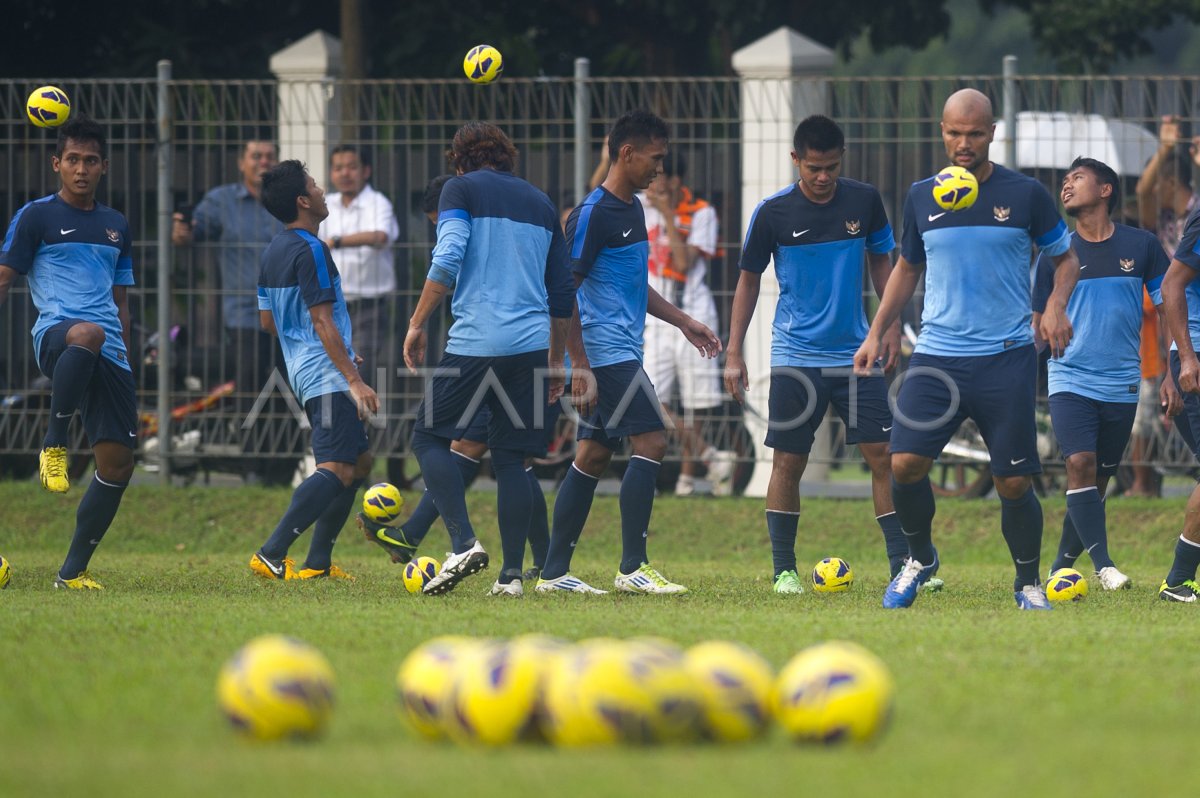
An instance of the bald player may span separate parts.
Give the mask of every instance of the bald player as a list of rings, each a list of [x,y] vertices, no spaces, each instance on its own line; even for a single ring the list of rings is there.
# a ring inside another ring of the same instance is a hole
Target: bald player
[[[1065,308],[1079,276],[1079,263],[1071,249],[1069,233],[1049,192],[1038,181],[990,162],[989,151],[995,128],[991,101],[977,90],[966,89],[953,93],[944,106],[941,131],[949,162],[973,172],[979,183],[979,196],[969,209],[949,213],[934,202],[931,178],[913,184],[904,205],[901,253],[867,337],[854,358],[855,372],[866,377],[876,372],[876,362],[884,352],[884,336],[912,296],[924,271],[926,286],[920,336],[898,397],[890,443],[893,501],[908,542],[909,558],[883,594],[884,608],[908,608],[938,565],[931,537],[935,503],[928,475],[934,460],[965,418],[974,419],[989,449],[993,479],[1002,507],[1001,528],[1015,566],[1014,596],[1019,609],[1050,610],[1038,577],[1043,520],[1041,506],[1032,488],[1031,475],[1040,472],[1034,412],[1036,361],[1031,325],[1030,264],[1038,250],[1054,264],[1054,286],[1039,326],[1055,357],[1062,356],[1073,334]]]

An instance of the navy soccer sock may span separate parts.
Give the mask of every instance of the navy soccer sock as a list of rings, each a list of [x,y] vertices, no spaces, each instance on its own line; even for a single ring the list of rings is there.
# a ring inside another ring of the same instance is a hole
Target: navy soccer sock
[[[95,474],[77,509],[77,523],[67,555],[58,575],[64,579],[75,579],[86,569],[91,557],[113,521],[128,483],[105,482]]]
[[[426,489],[416,507],[409,517],[400,527],[405,535],[405,539],[415,547],[421,543],[439,516],[436,504],[431,493]],[[451,450],[463,480],[464,490],[472,484],[481,467],[480,461]]]
[[[925,566],[932,565],[936,557],[932,541],[932,524],[936,509],[931,483],[927,477],[913,483],[903,484],[896,481],[893,476],[891,485],[895,512],[907,541],[908,555]]]
[[[1038,575],[1043,522],[1042,508],[1031,486],[1024,495],[1017,500],[1000,499],[1002,508],[1001,523],[1002,532],[1010,550],[1016,570],[1014,590],[1019,590],[1026,585],[1039,584],[1040,580]]]
[[[528,540],[534,567],[541,569],[545,567],[549,544],[549,530],[546,501],[541,485],[532,468],[528,468],[527,473],[531,491],[532,506],[528,534]]]
[[[317,519],[304,567],[313,570],[324,570],[330,567],[333,547],[353,508],[359,489],[364,483],[364,479],[356,479],[333,501]]]
[[[633,455],[622,479],[619,500],[622,528],[622,557],[620,567],[621,574],[633,573],[644,563],[648,562],[647,550],[648,528],[652,512],[660,463],[640,456]]]
[[[43,448],[68,446],[69,424],[88,387],[99,355],[82,346],[70,345],[59,357],[55,364],[53,374],[49,425],[43,443]]]
[[[503,558],[498,581],[505,584],[521,578],[523,560],[533,503],[529,481],[524,468],[522,453],[516,450],[492,449],[492,460],[497,482],[497,503],[498,523],[501,539]]]
[[[1105,507],[1097,488],[1094,486],[1086,489],[1068,491],[1066,499],[1067,503],[1067,512],[1071,519],[1079,540],[1092,559],[1095,570],[1115,565],[1108,552]]]
[[[307,528],[311,526],[345,489],[341,481],[330,471],[319,468],[294,490],[291,502],[277,526],[260,550],[262,555],[274,561],[286,556],[291,545]]]
[[[1177,541],[1174,560],[1171,568],[1166,578],[1167,586],[1176,587],[1185,582],[1196,578],[1197,569],[1200,565],[1200,543],[1190,542],[1181,535]]]
[[[894,511],[876,517],[877,522],[881,528],[885,542],[885,550],[889,563],[890,574],[893,579],[902,570],[909,547],[898,515]]]
[[[1080,539],[1068,508],[1068,512],[1064,516],[1059,546],[1055,559],[1051,567],[1051,573],[1062,568],[1074,568],[1077,558],[1082,555],[1084,547]]]
[[[783,511],[767,509],[766,514],[766,522],[771,546],[774,575],[775,579],[784,571],[797,571],[797,565],[795,551],[799,514],[798,512]]]
[[[569,570],[573,553],[589,514],[598,480],[583,473],[573,463],[559,489],[553,512],[553,524],[542,579],[553,579],[565,575]]]
[[[418,430],[413,434],[412,447],[420,465],[423,479],[447,528],[454,553],[459,554],[468,551],[476,542],[475,534],[468,516],[465,497],[465,488],[460,469],[449,447],[449,441],[435,436],[423,430]]]

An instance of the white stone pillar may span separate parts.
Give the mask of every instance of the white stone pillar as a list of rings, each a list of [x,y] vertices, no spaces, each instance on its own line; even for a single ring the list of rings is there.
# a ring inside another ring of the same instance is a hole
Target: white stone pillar
[[[323,31],[317,30],[272,55],[269,62],[270,69],[278,80],[279,151],[280,159],[297,159],[305,162],[316,183],[328,190],[327,175],[329,152],[334,145],[338,121],[338,108],[335,95],[335,82],[341,71],[341,43],[337,38]]]
[[[790,159],[793,133],[798,122],[813,113],[827,113],[827,75],[834,62],[834,52],[786,27],[782,27],[734,53],[731,64],[741,79],[742,161],[742,229],[744,238],[751,216],[758,203],[798,178]],[[771,327],[780,290],[773,267],[762,276],[760,299],[746,338],[745,353],[750,382],[744,423],[755,441],[758,460],[745,493],[750,496],[765,496],[769,479],[772,453],[761,445],[767,431]],[[806,481],[826,481],[830,454],[827,436],[819,437],[805,476]]]

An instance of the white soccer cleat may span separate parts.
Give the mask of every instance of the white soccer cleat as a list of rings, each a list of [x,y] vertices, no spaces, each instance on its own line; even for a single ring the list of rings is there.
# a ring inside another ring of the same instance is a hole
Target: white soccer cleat
[[[1132,582],[1130,577],[1121,572],[1114,566],[1108,566],[1097,571],[1095,575],[1104,590],[1113,591],[1121,589],[1128,589],[1132,587]]]
[[[422,592],[427,595],[442,594],[450,591],[465,578],[488,567],[489,561],[489,556],[477,539],[473,546],[468,550],[459,554],[448,554],[440,572],[424,585]]]
[[[713,494],[719,496],[727,496],[732,494],[732,479],[736,457],[736,452],[724,450],[714,450],[707,462],[708,478],[713,487]]]
[[[502,596],[523,597],[523,584],[521,579],[515,579],[505,585],[498,581],[494,582],[489,592],[489,596]]]
[[[566,592],[599,595],[604,595],[609,592],[594,587],[568,573],[554,579],[539,579],[534,591],[541,593]]]
[[[642,594],[680,594],[689,592],[686,587],[669,581],[648,564],[643,563],[638,569],[630,574],[617,573],[613,584],[619,592]]]

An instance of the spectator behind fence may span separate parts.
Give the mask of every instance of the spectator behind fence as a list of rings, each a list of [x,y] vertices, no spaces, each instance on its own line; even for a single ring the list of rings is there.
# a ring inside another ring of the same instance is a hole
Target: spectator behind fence
[[[277,164],[277,151],[274,142],[252,139],[245,142],[238,164],[242,181],[219,186],[209,191],[196,207],[191,220],[181,213],[174,214],[172,241],[176,247],[186,247],[195,242],[215,243],[222,296],[221,306],[225,336],[221,377],[235,381],[239,396],[238,411],[244,417],[252,408],[259,392],[275,368],[284,371],[278,343],[260,328],[256,293],[261,257],[272,239],[284,226],[271,216],[261,204],[262,175]],[[281,483],[290,479],[294,462],[265,460],[249,466],[267,483]]]
[[[333,149],[330,159],[330,181],[336,192],[327,199],[328,215],[320,224],[319,236],[329,248],[341,277],[342,287],[354,332],[354,349],[364,360],[360,372],[383,393],[392,381],[400,362],[397,356],[394,306],[397,287],[394,252],[391,246],[399,238],[399,226],[390,200],[370,185],[372,166],[369,152],[358,145],[342,144]],[[388,453],[377,451],[385,435],[382,429],[372,428],[373,450],[384,457]],[[403,457],[389,459],[389,474],[403,474]],[[381,367],[387,372],[384,380],[377,372]],[[396,408],[384,408],[385,414]]]
[[[663,163],[663,171],[639,197],[644,209],[649,246],[648,284],[672,304],[714,330],[718,327],[717,307],[707,283],[708,264],[717,253],[718,225],[716,210],[706,201],[695,198],[689,188],[683,184],[686,166],[682,157],[669,152]],[[705,462],[715,494],[728,494],[733,462],[731,452],[718,452],[702,435],[703,420],[694,414],[722,406],[720,371],[717,361],[704,357],[669,325],[653,317],[646,318],[644,367],[667,413],[676,382],[685,418],[673,421],[682,443],[681,471],[675,487],[676,496],[693,496],[697,458]]]

